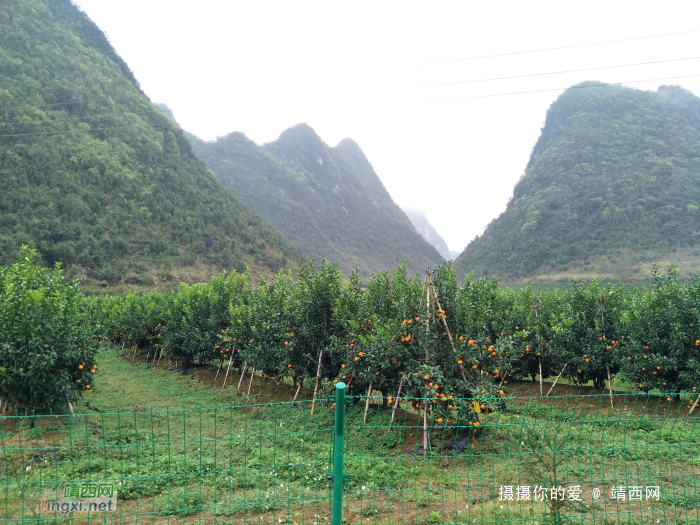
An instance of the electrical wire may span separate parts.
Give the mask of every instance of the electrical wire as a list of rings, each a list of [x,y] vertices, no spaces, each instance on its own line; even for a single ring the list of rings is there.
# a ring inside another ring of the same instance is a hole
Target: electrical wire
[[[695,74],[691,75],[679,76],[639,80],[625,81],[614,83],[602,83],[579,86],[574,86],[515,92],[479,95],[474,96],[439,99],[393,104],[388,104],[382,107],[408,106],[412,105],[425,104],[440,102],[446,102],[507,96],[527,94],[546,92],[559,91],[571,89],[579,89],[599,87],[614,86],[618,85],[658,81],[679,79],[696,77],[700,77],[700,74]]]
[[[116,113],[105,113],[94,116],[74,117],[55,119],[51,119],[33,122],[29,123],[32,125],[37,125],[70,121],[79,120],[92,120],[104,117],[114,116],[115,117],[124,117],[141,115],[152,114],[157,114],[161,112],[159,108],[155,111],[151,110],[142,112]],[[0,123],[0,126],[14,125],[12,123]]]
[[[81,100],[38,105],[26,104],[18,106],[4,107],[0,107],[0,111],[6,111],[27,108],[31,108],[33,109],[47,107],[71,105],[80,104],[100,100],[107,98],[111,101],[126,99],[132,99],[133,97],[137,97],[140,95],[136,93],[130,96],[124,96],[111,98],[107,95]],[[172,110],[168,109],[160,111],[168,111],[172,113]],[[152,101],[151,103],[155,105]]]
[[[125,129],[141,127],[140,125],[134,125],[130,126],[110,127],[83,129],[75,128],[77,129],[51,132],[40,132],[24,133],[10,134],[0,135],[0,138],[6,137],[25,136],[47,135],[51,135],[82,132],[95,131],[107,130],[116,129]],[[155,127],[166,126],[166,124],[149,124]]]
[[[498,77],[436,84],[391,88],[368,92],[371,93],[376,93],[428,88],[467,84],[494,81],[534,77],[561,74],[575,73],[628,67],[632,67],[682,61],[695,60],[700,59],[700,57],[691,57],[670,59],[655,61],[638,63],[607,66],[603,66],[590,68],[550,72],[537,73],[503,77]]]
[[[680,35],[698,33],[700,29],[680,32],[642,36],[625,39],[613,40],[556,47],[496,54],[471,57],[441,61],[404,65],[397,68],[414,67],[450,63],[455,62],[476,60],[494,58],[517,55],[550,51],[616,43],[631,41]],[[38,108],[79,104],[105,99],[106,95],[103,96],[73,101],[36,105],[28,104],[13,106],[0,107],[0,111],[4,111],[15,110],[25,108],[30,108],[34,109]],[[132,96],[124,96],[109,99],[112,101],[128,98],[132,98]],[[170,111],[172,114],[172,110],[160,110],[163,111]],[[135,92],[133,96],[139,96]]]
[[[700,32],[700,29],[680,32],[641,36],[624,39],[604,41],[555,47],[504,53],[499,54],[487,55],[446,60],[440,61],[411,64],[403,66],[397,66],[402,68],[427,66],[459,62],[494,58],[534,53],[545,52],[608,44],[635,41],[645,39],[658,38],[696,33]]]

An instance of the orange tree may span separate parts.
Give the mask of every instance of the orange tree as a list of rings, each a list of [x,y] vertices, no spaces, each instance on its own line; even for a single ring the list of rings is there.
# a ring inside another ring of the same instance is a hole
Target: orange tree
[[[496,280],[474,279],[473,274],[468,274],[464,286],[460,287],[457,314],[457,323],[451,323],[458,331],[459,360],[472,374],[490,377],[499,384],[508,384],[504,376],[521,376],[527,374],[532,367],[529,357],[529,347],[526,343],[521,349],[521,341],[527,341],[527,335],[521,332],[527,328],[534,300],[531,286],[517,292],[509,289],[501,291]]]
[[[94,390],[97,345],[93,340],[93,329],[81,324],[81,295],[76,282],[67,283],[58,263],[54,269],[40,268],[35,263],[35,251],[23,246],[17,262],[0,274],[0,398],[19,409],[26,411],[44,411],[50,409],[65,409],[68,402],[74,402],[86,391]]]
[[[333,366],[340,366],[340,378],[347,382],[352,392],[366,393],[371,381],[373,390],[379,390],[384,394],[383,402],[397,390],[400,379],[410,365],[411,353],[402,345],[403,326],[397,318],[398,307],[394,300],[394,295],[387,272],[382,272],[372,277],[366,290],[361,289],[357,274],[353,272],[350,279],[345,283],[334,309],[334,334],[331,349]],[[401,279],[398,271],[397,280]]]
[[[508,334],[508,350],[513,370],[513,377],[523,377],[529,375],[533,381],[541,372],[542,380],[559,373],[567,360],[566,352],[561,352],[559,342],[562,336],[562,329],[559,322],[562,303],[562,294],[560,290],[534,292],[528,288],[518,294],[513,305],[511,325],[515,324],[512,334]]]
[[[657,388],[663,392],[676,393],[691,391],[699,386],[700,322],[700,281],[696,275],[685,287],[679,281],[677,268],[670,268],[664,276],[655,265],[652,270],[653,286],[649,292],[638,291],[630,299],[630,323],[628,348],[623,360],[624,364],[622,371],[624,377],[644,392]]]
[[[172,360],[177,360],[188,366],[194,363],[204,364],[208,363],[219,354],[215,354],[216,346],[220,346],[219,336],[230,324],[229,306],[241,302],[244,291],[250,288],[250,272],[239,274],[235,271],[230,274],[213,277],[210,283],[200,283],[189,286],[183,285],[172,302],[165,316],[165,321],[161,330],[161,343]]]
[[[327,350],[331,343],[331,335],[333,331],[333,311],[341,289],[341,271],[338,265],[323,260],[318,267],[312,259],[309,264],[302,266],[299,272],[299,277],[291,288],[286,301],[284,336],[292,345],[288,345],[288,360],[286,373],[292,375],[296,384],[303,384],[304,378],[315,378],[318,366],[319,352],[325,349],[320,376],[330,378],[337,376],[337,369],[331,366],[331,356]]]
[[[292,276],[281,273],[266,287],[265,278],[261,277],[258,283],[247,295],[246,304],[235,307],[232,311],[236,321],[231,325],[235,328],[227,334],[222,334],[222,342],[232,338],[232,346],[224,345],[234,350],[235,357],[246,362],[250,372],[254,366],[257,375],[267,378],[274,375],[279,379],[283,370],[295,374],[289,366],[289,356],[293,349],[294,338],[286,316],[286,312],[292,289]]]
[[[561,312],[552,324],[559,328],[556,349],[561,360],[568,364],[564,374],[578,384],[585,384],[592,380],[595,389],[603,389],[608,376],[613,377],[621,368],[622,356],[629,342],[626,334],[628,329],[627,297],[623,286],[610,284],[603,289],[595,279],[589,286],[585,281],[574,280],[572,290],[563,293]]]
[[[414,358],[412,370],[407,375],[408,383],[407,394],[422,401],[414,401],[414,406],[427,403],[429,414],[436,424],[450,424],[459,421],[476,421],[472,407],[456,400],[462,398],[474,399],[488,410],[500,405],[501,396],[491,376],[479,374],[465,365],[477,359],[477,345],[464,345],[464,337],[456,335],[459,330],[475,329],[474,312],[465,312],[464,297],[460,297],[460,288],[456,282],[455,273],[449,263],[441,265],[433,272],[432,279],[436,296],[432,296],[430,307],[425,300],[412,319],[404,320],[407,333],[404,337],[405,344],[411,347]],[[460,318],[460,311],[464,317]]]

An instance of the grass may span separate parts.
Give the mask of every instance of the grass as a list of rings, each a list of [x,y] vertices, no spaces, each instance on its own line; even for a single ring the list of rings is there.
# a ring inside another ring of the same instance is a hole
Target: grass
[[[347,523],[395,524],[488,523],[658,523],[698,523],[700,498],[700,431],[696,417],[686,418],[679,403],[664,403],[657,397],[639,394],[618,394],[613,408],[607,395],[575,395],[547,398],[533,396],[508,399],[502,411],[482,416],[480,429],[437,427],[429,429],[433,452],[426,459],[411,453],[422,440],[422,422],[415,411],[399,411],[394,425],[389,429],[391,412],[373,404],[364,424],[364,401],[348,408],[346,419],[346,492],[343,520]],[[65,481],[111,480],[118,484],[120,503],[117,515],[91,514],[90,522],[214,523],[329,524],[329,486],[325,480],[330,468],[332,411],[318,404],[311,416],[311,401],[271,403],[273,392],[267,383],[257,382],[251,399],[238,394],[234,386],[218,390],[193,376],[124,361],[109,349],[100,358],[99,390],[83,399],[102,412],[76,407],[79,415],[35,418],[3,417],[0,435],[0,516],[3,523],[41,518],[32,511],[41,497],[54,498]],[[499,486],[581,486],[581,502],[499,500]],[[661,486],[659,501],[610,500],[611,486]],[[465,452],[441,451],[441,446],[457,434],[470,438]],[[86,522],[85,515],[43,517]],[[593,499],[594,489],[602,489],[602,497]]]

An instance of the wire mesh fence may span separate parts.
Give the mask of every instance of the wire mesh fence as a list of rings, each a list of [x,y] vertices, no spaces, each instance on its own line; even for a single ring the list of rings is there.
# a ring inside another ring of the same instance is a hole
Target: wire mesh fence
[[[497,523],[662,523],[700,523],[700,433],[695,416],[688,417],[687,400],[665,395],[621,394],[613,396],[583,395],[507,398],[501,408],[475,407],[472,400],[450,400],[458,416],[450,425],[437,424],[402,401],[395,414],[382,398],[350,397],[344,405],[344,445],[334,452],[336,412],[331,402],[316,403],[312,414],[312,402],[255,404],[146,412],[96,413],[2,417],[0,436],[0,523],[24,523],[44,521],[79,523],[247,523],[320,525],[327,523],[412,524]],[[341,488],[335,513],[332,504],[334,485]],[[473,424],[475,408],[479,410],[479,426]]]

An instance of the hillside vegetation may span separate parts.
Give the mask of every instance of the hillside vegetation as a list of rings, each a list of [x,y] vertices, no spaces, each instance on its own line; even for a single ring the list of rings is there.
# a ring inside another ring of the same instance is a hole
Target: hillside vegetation
[[[277,141],[259,147],[241,133],[232,133],[213,142],[206,142],[189,135],[194,150],[221,183],[311,257],[338,261],[345,274],[357,267],[364,276],[394,267],[407,259],[409,272],[424,271],[426,264],[435,265],[444,261],[438,251],[418,234],[405,214],[394,202],[358,145],[350,139],[344,139],[335,147],[328,147],[307,124],[301,124],[284,131]]]
[[[297,267],[303,254],[228,191],[223,189],[193,152],[186,138],[145,96],[127,65],[121,60],[97,26],[69,0],[10,0],[0,3],[0,186],[0,265],[9,265],[23,243],[37,248],[43,264],[64,263],[70,277],[81,277],[88,285],[149,284],[172,280],[201,280],[218,269],[243,269],[249,264],[255,272],[271,274],[283,265]]]
[[[661,86],[656,93],[618,86],[590,87],[582,84],[566,90],[549,108],[541,135],[534,147],[524,175],[517,184],[506,210],[488,226],[483,235],[472,241],[455,263],[460,275],[475,269],[477,275],[497,275],[502,280],[576,274],[606,276],[634,280],[645,275],[649,262],[673,262],[689,273],[700,267],[700,99],[678,86]]]

